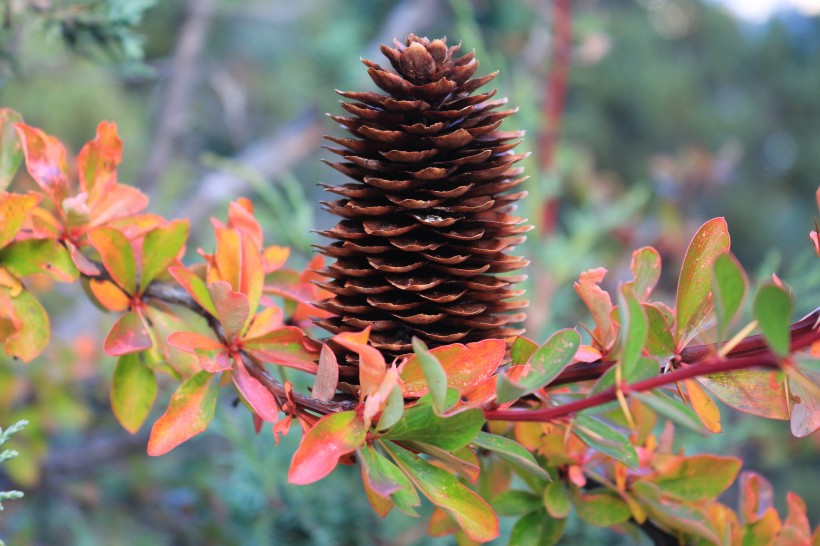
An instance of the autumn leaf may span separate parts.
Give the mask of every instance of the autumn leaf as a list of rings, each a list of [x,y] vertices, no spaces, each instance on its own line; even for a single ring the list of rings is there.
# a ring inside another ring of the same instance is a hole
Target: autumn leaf
[[[29,362],[41,353],[47,347],[50,336],[50,324],[48,315],[37,299],[26,290],[22,290],[19,294],[12,296],[8,287],[0,286],[0,339],[6,354],[20,359],[24,362]],[[10,327],[9,331],[3,326],[2,322],[7,322]]]
[[[487,339],[482,341],[466,344],[453,344],[435,348],[429,351],[439,362],[445,373],[447,381],[447,387],[455,389],[460,393],[467,393],[491,377],[503,360],[506,349],[505,340],[495,339]],[[427,380],[417,356],[413,355],[405,364],[401,374],[404,395],[411,398],[420,397],[428,392]]]
[[[599,286],[607,272],[603,267],[582,272],[579,280],[574,285],[576,291],[591,313],[596,324],[595,334],[596,340],[603,351],[609,349],[616,339],[612,325],[611,313],[613,308],[610,295]]]
[[[116,183],[117,178],[116,169],[122,158],[122,143],[117,134],[116,124],[111,122],[103,121],[97,127],[95,139],[86,143],[78,155],[77,161],[80,185],[83,191],[88,192],[90,202],[95,203],[111,185]]]
[[[23,156],[21,144],[14,129],[14,125],[23,121],[19,113],[7,108],[0,108],[0,191],[5,190],[9,186],[17,171]]]
[[[687,250],[681,270],[676,299],[676,324],[675,341],[676,351],[680,350],[695,336],[710,326],[713,320],[713,296],[711,288],[712,267],[717,257],[729,251],[730,239],[725,219],[716,218],[704,224],[694,236]]]
[[[95,249],[99,252],[103,265],[112,278],[127,294],[132,295],[136,294],[136,283],[137,273],[135,256],[130,241],[122,232],[114,228],[106,227],[98,227],[89,232],[89,238]]]
[[[307,433],[302,440],[300,446],[294,454],[288,474],[289,483],[302,485],[312,483],[321,479],[328,475],[337,465],[340,457],[353,452],[364,444],[366,429],[362,420],[353,410],[344,412],[334,413],[323,416]]]
[[[105,353],[111,356],[119,356],[146,350],[152,348],[152,341],[142,320],[136,312],[132,311],[120,316],[107,335],[104,341],[103,346]]]
[[[40,201],[41,197],[32,191],[27,194],[20,194],[0,192],[0,226],[0,248],[4,247],[13,241],[18,232],[23,225],[29,213]]]
[[[367,345],[370,329],[369,325],[363,332],[344,332],[334,336],[333,340],[349,350],[359,354],[359,379],[361,390],[361,398],[374,394],[382,383],[387,372],[387,366],[381,353],[372,346]]]
[[[264,421],[275,423],[278,421],[278,415],[279,409],[274,396],[267,388],[247,371],[243,362],[237,356],[235,370],[232,375],[232,379],[237,390],[254,412],[257,415]]]
[[[214,416],[218,392],[218,387],[215,375],[202,371],[185,381],[172,396],[169,406],[165,413],[157,420],[152,429],[147,448],[148,454],[152,456],[163,455],[194,436],[204,431]]]
[[[644,247],[633,252],[632,256],[631,269],[633,276],[633,280],[625,284],[631,289],[641,302],[647,301],[652,291],[660,278],[661,270],[661,259],[658,251],[651,247]]]
[[[66,150],[59,140],[43,131],[20,122],[14,125],[21,143],[25,157],[26,168],[33,179],[50,197],[60,212],[63,202],[69,195],[69,183]]]

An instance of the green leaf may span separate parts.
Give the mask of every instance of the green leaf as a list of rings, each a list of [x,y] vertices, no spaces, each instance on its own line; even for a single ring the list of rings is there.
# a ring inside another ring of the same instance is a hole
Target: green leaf
[[[417,491],[408,477],[394,464],[374,448],[364,445],[357,451],[363,468],[363,475],[372,491],[384,498],[389,498],[399,510],[415,518],[418,514],[414,508],[420,505],[420,499]]]
[[[149,414],[157,394],[157,384],[154,372],[142,363],[138,354],[130,354],[119,357],[112,380],[110,396],[113,413],[122,426],[132,434],[136,434]]]
[[[729,325],[736,314],[745,296],[748,286],[748,282],[742,267],[733,255],[729,253],[718,255],[713,266],[713,279],[714,302],[718,325],[718,339],[724,339],[728,331]]]
[[[208,425],[213,418],[218,394],[218,382],[215,374],[202,371],[186,380],[172,395],[168,409],[155,423],[152,429],[148,444],[147,453],[152,456],[163,455],[192,437],[206,430]]]
[[[570,499],[580,518],[586,522],[596,526],[607,527],[628,521],[632,514],[628,504],[613,491],[599,489],[586,494],[577,488],[573,487],[570,491]]]
[[[538,348],[537,344],[527,338],[518,335],[513,343],[511,350],[511,365],[524,365]]]
[[[621,327],[621,338],[622,346],[621,363],[625,366],[634,366],[640,358],[647,338],[648,329],[647,318],[642,305],[635,294],[625,284],[620,291],[620,300],[618,310]]]
[[[648,513],[650,518],[665,526],[689,536],[696,536],[704,538],[711,544],[723,544],[719,537],[705,511],[697,505],[690,503],[681,503],[673,499],[663,496],[659,488],[650,482],[638,480],[631,485],[632,490]]]
[[[99,227],[89,232],[89,238],[94,247],[99,253],[104,266],[111,277],[127,294],[134,295],[136,291],[136,278],[137,274],[135,256],[130,241],[122,232],[114,228],[106,227]]]
[[[661,259],[657,250],[651,247],[644,247],[633,252],[631,264],[631,270],[633,274],[633,280],[625,284],[627,285],[640,301],[646,301],[659,280],[661,272]]]
[[[730,250],[730,239],[725,219],[715,218],[705,223],[694,236],[687,250],[681,271],[676,300],[676,324],[675,341],[676,349],[681,349],[696,335],[708,327],[713,319],[712,312],[711,284],[712,269],[715,259]]]
[[[701,421],[694,412],[680,401],[669,397],[657,390],[650,393],[634,392],[629,394],[638,399],[652,409],[661,416],[701,434],[708,434]]]
[[[467,410],[448,417],[437,416],[432,407],[429,395],[423,398],[414,406],[406,409],[401,419],[383,435],[383,438],[397,441],[411,440],[430,444],[449,451],[454,451],[470,443],[476,436],[485,422],[483,412],[479,410]]]
[[[301,485],[312,483],[325,477],[337,466],[339,458],[356,450],[364,444],[366,433],[364,422],[354,410],[324,415],[305,435],[299,447],[293,456],[288,474],[289,483]]]
[[[205,282],[194,273],[184,267],[177,266],[168,268],[169,273],[179,282],[199,305],[213,316],[216,317],[217,313],[207,288]]]
[[[441,415],[446,411],[445,400],[447,392],[447,377],[441,364],[435,356],[430,353],[423,341],[413,336],[412,342],[413,350],[425,377],[430,395],[433,408],[436,414]]]
[[[48,315],[38,300],[28,290],[22,290],[16,297],[11,297],[9,289],[0,285],[0,341],[6,354],[19,358],[24,362],[29,362],[41,353],[48,344],[50,336],[50,324]],[[11,328],[6,330],[4,323],[8,324]]]
[[[152,341],[144,324],[136,312],[131,311],[120,316],[111,329],[104,340],[103,347],[106,354],[110,356],[121,356],[127,354],[134,353],[146,350],[152,348]]]
[[[512,530],[510,535],[509,546],[553,546],[562,538],[567,519],[555,519],[551,517],[542,509],[526,515],[517,521]]]
[[[525,448],[515,441],[506,437],[483,432],[479,432],[472,442],[474,446],[494,453],[506,461],[525,472],[545,481],[551,481],[551,477],[537,462],[532,454]]]
[[[404,410],[404,399],[398,386],[392,389],[388,397],[387,403],[383,409],[376,428],[377,431],[383,431],[388,429],[395,425],[402,417]]]
[[[492,540],[498,536],[498,518],[489,505],[473,491],[462,484],[448,472],[430,464],[411,452],[391,442],[385,442],[383,445],[399,467],[403,470],[420,491],[434,504],[452,516],[470,539],[482,542]]]
[[[502,491],[492,501],[492,506],[496,513],[501,516],[519,516],[527,514],[540,509],[542,505],[541,499],[536,495],[528,491],[516,490]]]
[[[570,509],[570,502],[569,493],[565,481],[556,481],[547,485],[543,492],[542,499],[544,507],[549,515],[554,518],[562,519],[568,516]]]
[[[632,468],[638,468],[638,458],[637,453],[628,438],[607,424],[586,415],[580,414],[574,418],[574,430],[577,436],[590,447],[619,461]]]
[[[499,376],[497,395],[498,403],[510,402],[548,385],[572,362],[580,344],[580,335],[573,329],[563,329],[552,335],[545,344],[532,354],[529,360],[530,369],[528,374],[519,378],[516,382],[512,382],[503,375]]]
[[[187,220],[175,220],[165,225],[157,228],[147,233],[144,239],[142,255],[142,264],[140,280],[140,286],[142,291],[161,273],[169,266],[181,251],[188,236],[189,224]]]
[[[665,494],[686,501],[697,501],[715,498],[722,493],[733,483],[739,472],[743,461],[734,457],[723,457],[712,455],[695,455],[687,457],[680,457],[662,464],[655,476],[648,478]]]
[[[0,108],[0,191],[5,190],[9,186],[17,171],[23,156],[23,152],[20,142],[14,129],[14,124],[24,121],[19,113],[7,108]]]
[[[759,290],[756,296],[753,307],[753,313],[759,324],[763,335],[772,351],[780,357],[785,359],[790,353],[790,332],[789,328],[793,307],[793,303],[790,297],[782,288],[775,285],[764,285]]]
[[[646,314],[648,325],[648,329],[645,347],[650,355],[665,358],[673,356],[675,351],[673,338],[670,326],[667,322],[662,311],[654,305],[648,304],[644,304],[644,310]]]
[[[67,249],[56,240],[48,239],[28,239],[22,241],[18,241],[0,250],[0,264],[11,273],[20,278],[35,274],[46,274],[58,281],[65,282],[73,282],[77,280],[79,273],[71,258]]]
[[[623,366],[621,371],[623,381],[627,384],[632,384],[658,375],[659,371],[659,366],[658,362],[655,358],[647,357],[643,357],[629,366]],[[615,383],[616,368],[613,366],[608,369],[596,382],[589,394],[594,395],[614,387]],[[605,413],[612,411],[620,407],[620,403],[616,400],[611,402],[583,410],[582,413],[587,415]]]

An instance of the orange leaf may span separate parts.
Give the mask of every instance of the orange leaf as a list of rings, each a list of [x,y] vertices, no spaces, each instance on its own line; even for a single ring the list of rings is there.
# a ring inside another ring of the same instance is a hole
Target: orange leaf
[[[579,281],[574,284],[575,290],[590,311],[596,324],[595,333],[596,340],[603,351],[608,350],[617,338],[612,325],[611,313],[613,308],[610,295],[599,286],[607,272],[606,268],[597,268],[581,273]]]
[[[225,330],[225,334],[228,339],[232,340],[238,337],[244,328],[249,318],[249,304],[248,299],[243,293],[232,291],[230,285],[226,282],[220,280],[208,285],[208,291],[216,310],[216,315]]]
[[[690,379],[684,381],[685,388],[689,396],[689,400],[692,408],[695,413],[700,419],[706,429],[714,433],[719,433],[722,429],[720,419],[720,410],[713,400],[695,380]]]
[[[118,286],[111,282],[106,280],[92,279],[89,280],[89,288],[100,304],[109,310],[119,312],[126,311],[130,305],[130,298]]]
[[[439,361],[447,376],[447,386],[455,389],[462,393],[466,393],[483,383],[493,374],[504,358],[506,347],[504,340],[494,339],[488,339],[464,345],[460,344],[453,344],[435,348],[430,351]],[[420,365],[414,355],[410,360],[405,363],[401,376],[404,383],[403,394],[407,397],[422,397],[427,391],[427,383]]]
[[[241,396],[262,420],[274,423],[278,422],[278,413],[279,409],[274,396],[267,388],[247,371],[243,362],[237,359],[235,370],[232,376],[233,382]]]
[[[272,306],[264,309],[254,316],[248,329],[245,335],[246,338],[258,337],[266,334],[283,326],[283,313],[280,307]]]
[[[287,326],[268,333],[263,336],[243,339],[242,345],[248,351],[265,362],[289,367],[315,374],[317,370],[317,365],[314,361],[315,354],[306,348],[306,338],[304,334],[299,328],[292,326]]]
[[[375,393],[384,380],[387,371],[387,367],[383,355],[375,348],[366,344],[370,331],[370,326],[361,332],[344,332],[334,336],[333,340],[348,349],[358,354],[359,358],[359,376],[362,398]]]
[[[182,443],[205,430],[213,417],[217,399],[218,387],[213,374],[203,371],[193,376],[183,383],[172,396],[168,409],[155,423],[152,429],[148,444],[147,453],[152,456],[163,455]]]
[[[61,212],[63,200],[69,196],[69,183],[65,149],[58,139],[24,123],[16,123],[15,126],[23,148],[27,170],[31,176],[49,196]]]
[[[260,225],[253,215],[253,205],[249,200],[241,198],[237,201],[229,204],[228,215],[228,227],[239,231],[248,237],[257,247],[261,249],[263,244],[263,232]]]
[[[152,348],[152,342],[145,326],[137,313],[133,311],[120,316],[107,335],[104,341],[103,347],[106,354],[110,356],[119,356],[146,350]]]
[[[77,158],[77,163],[81,188],[89,194],[89,201],[93,203],[97,198],[103,194],[109,185],[116,182],[116,169],[121,160],[122,152],[122,143],[117,134],[116,124],[111,122],[103,121],[97,127],[95,139],[87,143],[80,152]]]
[[[340,457],[353,452],[365,442],[366,429],[362,420],[353,410],[339,413],[332,413],[324,416],[307,432],[293,457],[288,475],[288,482],[301,485],[312,483],[321,479],[329,474],[336,466]]]
[[[270,273],[279,269],[285,264],[289,256],[290,251],[289,247],[275,246],[276,245],[265,248],[262,254],[263,260],[263,269],[265,273]]]
[[[95,202],[89,202],[90,215],[89,226],[101,226],[119,220],[130,219],[147,207],[149,198],[136,188],[117,183],[109,186],[99,197]],[[141,220],[152,222],[154,217],[146,214]]]
[[[224,347],[219,341],[201,334],[195,332],[177,331],[168,336],[167,340],[168,344],[176,348],[189,353],[194,354],[196,349],[203,349],[208,350],[223,349]]]

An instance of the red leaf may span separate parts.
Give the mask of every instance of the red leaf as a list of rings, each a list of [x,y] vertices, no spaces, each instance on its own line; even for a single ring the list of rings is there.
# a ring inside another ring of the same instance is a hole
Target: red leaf
[[[50,197],[59,211],[62,211],[62,203],[69,195],[69,183],[65,149],[58,139],[45,133],[41,130],[22,123],[16,123],[15,126],[23,148],[27,170],[31,176]]]
[[[365,442],[366,429],[362,420],[353,410],[339,413],[333,413],[323,416],[305,435],[298,450],[294,454],[287,478],[290,483],[303,485],[315,482],[327,476],[337,465],[340,457],[353,452]]]
[[[152,348],[152,342],[143,322],[136,312],[131,311],[122,315],[113,326],[105,338],[103,347],[106,354],[110,356],[119,356],[146,350]]]
[[[152,429],[148,444],[147,453],[152,456],[163,455],[182,443],[205,430],[213,417],[215,409],[218,391],[218,386],[214,375],[203,371],[193,376],[183,383],[172,396],[169,406],[165,413],[157,420]]]
[[[602,267],[582,272],[579,281],[574,284],[576,291],[591,313],[596,324],[595,337],[601,349],[605,351],[611,347],[617,337],[612,326],[611,312],[613,308],[610,295],[598,286],[603,280],[607,270]]]
[[[232,379],[238,391],[242,397],[259,417],[265,421],[275,423],[278,421],[278,415],[279,409],[274,396],[267,388],[247,371],[243,362],[237,359],[235,371],[232,375]]]
[[[439,361],[447,376],[447,386],[455,389],[462,393],[467,393],[487,380],[492,375],[503,360],[506,349],[506,343],[499,339],[489,339],[465,345],[455,344],[435,348],[430,351]],[[405,363],[401,376],[404,383],[403,394],[407,397],[420,397],[427,393],[427,383],[420,365],[415,356]]]
[[[195,332],[177,331],[168,336],[167,340],[168,344],[183,351],[193,354],[196,349],[214,350],[224,348],[224,346],[217,340]]]

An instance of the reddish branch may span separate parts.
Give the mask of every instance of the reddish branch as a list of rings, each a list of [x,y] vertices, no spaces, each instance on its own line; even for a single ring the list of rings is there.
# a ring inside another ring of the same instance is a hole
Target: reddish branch
[[[758,335],[747,338],[725,357],[719,357],[711,346],[708,352],[698,347],[693,347],[688,356],[704,355],[702,359],[690,364],[684,362],[683,366],[673,371],[631,384],[621,385],[621,391],[626,395],[632,392],[644,392],[684,380],[700,376],[756,368],[778,369],[782,364],[782,359],[773,354]],[[617,399],[617,390],[613,387],[590,397],[551,408],[519,410],[489,410],[484,413],[488,420],[545,422],[568,416],[577,412],[611,402]],[[817,327],[820,311],[816,311],[792,326],[791,350],[796,351],[807,347],[820,340],[820,331]],[[605,363],[609,368],[613,363]]]

